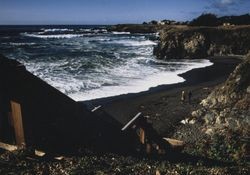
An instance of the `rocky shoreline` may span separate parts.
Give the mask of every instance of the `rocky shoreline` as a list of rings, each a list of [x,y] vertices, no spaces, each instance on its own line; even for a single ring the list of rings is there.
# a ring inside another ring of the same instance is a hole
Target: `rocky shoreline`
[[[154,52],[158,59],[181,59],[186,58],[190,59],[195,58],[203,58],[211,56],[217,56],[240,55],[246,55],[250,49],[250,25],[234,26],[203,27],[180,25],[154,25],[144,24],[146,25],[138,24],[124,24],[122,25],[116,25],[111,27],[109,31],[127,32],[134,33],[159,33],[159,44],[155,47]]]
[[[216,56],[239,55],[243,55],[247,54],[250,49],[250,26],[233,26],[227,27],[221,26],[219,27],[193,27],[173,28],[165,29],[161,30],[160,35],[160,41],[154,52],[158,59],[169,59],[192,58],[202,58],[210,56]]]

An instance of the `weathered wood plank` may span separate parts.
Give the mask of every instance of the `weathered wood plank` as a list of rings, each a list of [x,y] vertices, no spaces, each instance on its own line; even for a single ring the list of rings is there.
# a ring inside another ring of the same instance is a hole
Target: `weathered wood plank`
[[[169,143],[172,147],[173,148],[177,148],[175,149],[182,148],[184,147],[184,142],[179,140],[168,138],[162,138]]]
[[[103,106],[100,105],[96,107],[95,107],[90,111],[93,112],[94,112]]]
[[[18,147],[14,145],[7,144],[2,142],[0,142],[0,148],[8,151],[14,151],[18,149]]]
[[[145,144],[145,133],[144,129],[140,128],[139,130],[139,134],[140,142],[143,144]]]
[[[35,150],[35,155],[41,157],[45,156],[46,153],[42,151],[38,150]]]
[[[16,143],[18,146],[23,146],[21,147],[25,146],[25,140],[23,126],[22,118],[21,105],[19,103],[12,101],[11,102],[12,117],[14,126],[15,133]]]
[[[148,142],[146,145],[146,153],[149,154],[151,153],[151,146]]]

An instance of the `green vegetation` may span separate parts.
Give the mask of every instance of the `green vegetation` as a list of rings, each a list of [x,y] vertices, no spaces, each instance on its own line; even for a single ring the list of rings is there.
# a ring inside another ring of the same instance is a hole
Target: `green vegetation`
[[[211,14],[202,14],[202,15],[192,20],[189,25],[192,26],[217,26],[219,25],[218,20],[216,16],[217,15]]]
[[[192,26],[217,26],[225,24],[232,25],[250,25],[250,15],[248,14],[246,14],[238,16],[228,16],[218,17],[214,14],[209,13],[207,14],[203,14],[196,18],[191,21],[189,25]]]

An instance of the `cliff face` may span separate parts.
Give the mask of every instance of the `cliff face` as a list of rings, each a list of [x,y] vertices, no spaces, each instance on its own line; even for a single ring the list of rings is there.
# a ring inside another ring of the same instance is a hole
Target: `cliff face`
[[[214,89],[214,91],[205,99],[200,104],[204,107],[200,111],[200,113],[206,113],[204,119],[207,124],[216,124],[225,126],[229,127],[234,130],[243,126],[244,125],[246,126],[245,129],[250,129],[250,70],[250,55],[240,64],[236,68],[230,75],[226,82],[220,86]]]
[[[197,148],[203,150],[205,156],[209,156],[215,158],[219,158],[228,160],[232,160],[243,161],[249,159],[250,118],[250,53],[241,64],[237,66],[235,70],[232,72],[226,82],[219,86],[215,88],[209,96],[201,102],[201,108],[197,110],[192,112],[192,116],[194,117],[196,121],[200,121],[202,124],[200,130],[203,133],[208,137],[202,141],[198,141]]]
[[[173,28],[169,28],[163,29],[160,33],[160,41],[158,45],[154,50],[154,54],[160,59],[183,58],[203,58],[209,56],[234,54],[235,55],[246,55],[250,47],[250,26],[230,26],[228,27],[193,27]]]

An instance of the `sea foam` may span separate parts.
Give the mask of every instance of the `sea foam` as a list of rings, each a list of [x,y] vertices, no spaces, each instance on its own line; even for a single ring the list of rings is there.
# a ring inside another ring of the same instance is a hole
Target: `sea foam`
[[[122,35],[127,34],[125,35],[130,34],[132,33],[128,32],[115,32],[115,31],[111,33],[118,35]]]
[[[53,28],[51,29],[43,29],[44,32],[60,32],[71,31],[71,32],[75,30],[71,29],[63,28],[65,29]]]
[[[200,68],[210,66],[213,64],[208,60],[201,60],[198,62],[193,62],[185,63],[186,66],[182,70],[172,71],[161,71],[153,74],[146,77],[141,77],[141,79],[134,80],[133,78],[125,84],[121,85],[109,86],[102,86],[102,87],[90,90],[84,92],[80,91],[73,93],[68,94],[71,98],[77,101],[82,101],[95,99],[120,95],[131,93],[137,93],[149,90],[149,88],[155,87],[161,85],[165,85],[183,82],[186,80],[178,75],[188,71],[196,68]],[[174,62],[177,63],[183,63],[181,62]]]
[[[24,36],[31,37],[46,39],[56,39],[69,38],[82,37],[85,35],[81,34],[63,34],[49,35],[45,35],[33,34],[23,33]]]
[[[109,41],[108,43],[114,44],[118,44],[126,46],[144,46],[157,45],[157,43],[150,40],[137,41],[135,40],[119,40],[115,41]]]

